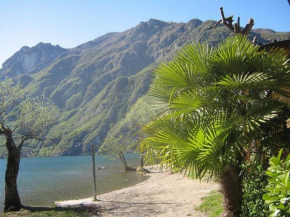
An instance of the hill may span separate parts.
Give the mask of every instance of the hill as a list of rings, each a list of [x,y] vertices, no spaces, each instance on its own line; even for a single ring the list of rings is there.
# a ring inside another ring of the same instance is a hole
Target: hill
[[[224,39],[232,34],[227,28],[221,25],[214,29],[207,29],[215,21],[207,21],[203,22],[197,19],[193,19],[186,23],[165,22],[153,18],[146,22],[142,22],[135,27],[123,32],[109,33],[71,49],[66,49],[48,44],[40,43],[34,47],[23,47],[4,63],[0,71],[0,79],[7,77],[15,78],[23,87],[23,91],[29,96],[36,96],[43,94],[54,102],[62,113],[58,123],[50,129],[49,135],[51,139],[43,146],[35,142],[25,144],[22,155],[39,156],[45,156],[76,155],[88,153],[90,144],[96,144],[100,146],[106,138],[109,131],[123,119],[139,98],[147,93],[151,81],[153,68],[162,62],[170,60],[185,44],[192,43],[205,42],[214,46]],[[259,42],[266,43],[274,39],[278,40],[289,39],[290,32],[276,32],[272,30],[257,29],[252,31],[249,38],[258,37]],[[0,149],[0,156],[5,156],[6,151],[3,145]]]

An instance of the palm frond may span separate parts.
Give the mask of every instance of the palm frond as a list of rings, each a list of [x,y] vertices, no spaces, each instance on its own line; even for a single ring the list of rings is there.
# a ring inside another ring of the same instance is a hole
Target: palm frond
[[[241,162],[241,156],[248,152],[255,152],[257,161],[259,161],[265,149],[276,152],[275,144],[277,148],[289,143],[285,135],[285,118],[290,116],[288,108],[290,93],[290,68],[282,50],[273,50],[269,52],[261,51],[246,38],[242,36],[229,38],[214,50],[205,45],[187,45],[176,57],[172,62],[160,65],[154,72],[155,77],[148,93],[156,99],[156,106],[160,108],[162,112],[158,117],[142,128],[142,132],[145,136],[140,145],[146,150],[147,159],[166,165],[176,172],[184,172],[189,175],[201,178],[207,173],[211,176],[220,174],[226,165],[234,165]]]

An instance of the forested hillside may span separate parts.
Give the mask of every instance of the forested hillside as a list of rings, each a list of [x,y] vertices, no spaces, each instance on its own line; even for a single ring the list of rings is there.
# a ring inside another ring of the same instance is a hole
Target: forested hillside
[[[214,29],[208,29],[209,26],[214,25],[215,21],[207,21],[203,22],[197,19],[191,20],[187,23],[166,22],[151,19],[147,22],[142,22],[135,27],[126,31],[117,33],[110,33],[71,49],[66,49],[48,44],[40,43],[34,47],[23,47],[3,64],[0,70],[0,79],[11,78],[15,79],[17,83],[21,85],[26,95],[31,97],[44,95],[55,103],[61,114],[57,124],[51,128],[48,136],[50,139],[43,145],[35,142],[24,145],[23,154],[33,156],[39,155],[44,156],[76,155],[88,153],[90,144],[102,145],[110,130],[116,132],[113,128],[116,125],[122,128],[118,122],[122,121],[140,97],[147,93],[152,77],[152,70],[160,63],[168,60],[185,45],[189,43],[207,43],[214,46],[224,39],[233,34],[221,24]],[[275,40],[284,40],[290,38],[290,32],[282,33],[271,30],[257,29],[252,31],[249,37],[251,40],[255,35],[262,44]],[[0,156],[5,157],[6,151],[1,142]],[[138,127],[125,134],[130,137]]]

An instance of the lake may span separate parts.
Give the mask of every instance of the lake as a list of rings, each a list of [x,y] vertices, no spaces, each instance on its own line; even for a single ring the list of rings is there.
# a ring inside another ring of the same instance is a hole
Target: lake
[[[79,199],[93,196],[93,182],[91,156],[71,156],[67,157],[33,158],[21,158],[20,169],[18,177],[18,189],[22,204],[36,206],[45,206],[54,205],[55,201],[60,200]],[[96,170],[97,193],[98,195],[133,185],[148,179],[146,176],[137,176],[135,172],[125,172],[121,163],[119,160],[113,160],[102,156],[96,155],[96,167],[108,167],[103,170]],[[6,165],[6,159],[0,159],[0,213],[3,213],[4,197],[4,181]],[[139,154],[128,154],[126,157],[129,166],[137,166],[139,162]]]

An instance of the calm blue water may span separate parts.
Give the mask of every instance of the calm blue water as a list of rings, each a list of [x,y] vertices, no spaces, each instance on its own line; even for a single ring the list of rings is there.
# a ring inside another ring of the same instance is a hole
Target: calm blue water
[[[54,202],[58,200],[79,199],[93,196],[93,182],[91,156],[72,156],[68,157],[36,158],[21,158],[20,169],[18,177],[18,188],[22,204],[26,205],[43,206],[54,205]],[[136,184],[147,179],[145,176],[137,176],[135,172],[124,172],[122,164],[117,160],[113,160],[97,155],[96,156],[96,167],[101,166],[108,167],[106,170],[96,170],[97,194],[101,194]],[[0,213],[3,212],[4,196],[4,178],[6,166],[6,159],[0,159]],[[139,155],[135,154],[129,154],[125,156],[130,166],[137,166],[139,162]]]

